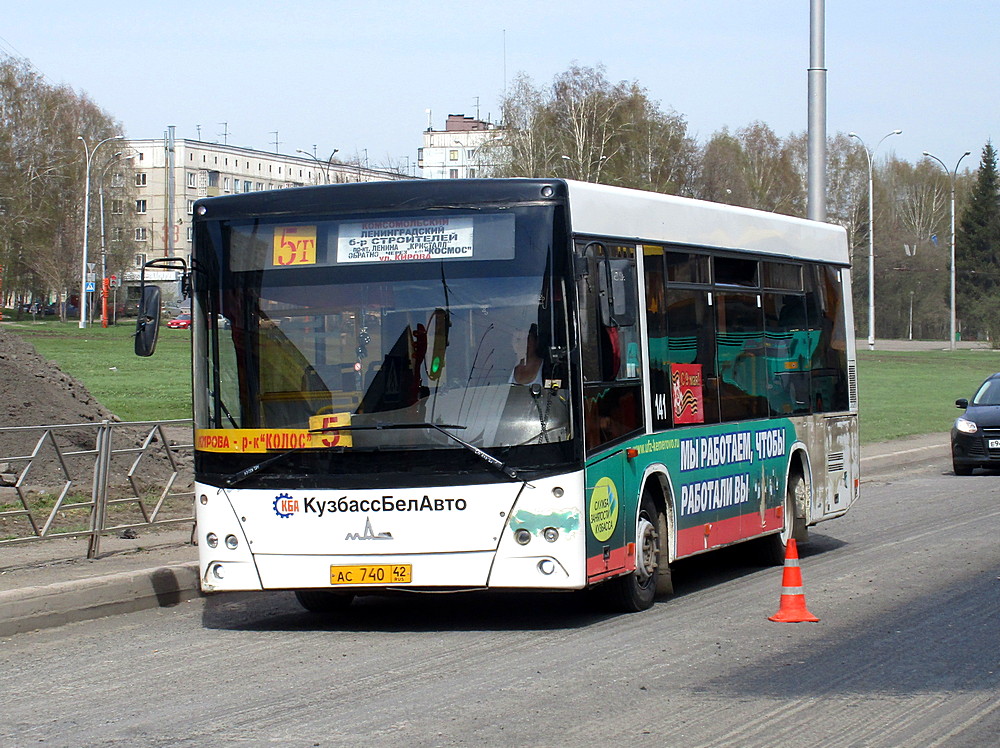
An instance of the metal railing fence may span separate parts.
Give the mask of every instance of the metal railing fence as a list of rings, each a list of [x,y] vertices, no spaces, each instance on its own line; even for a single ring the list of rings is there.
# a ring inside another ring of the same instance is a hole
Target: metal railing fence
[[[194,522],[193,448],[191,419],[165,421],[113,422],[17,427],[0,427],[0,546],[62,538],[88,537],[87,558],[98,557],[102,535],[134,529]]]

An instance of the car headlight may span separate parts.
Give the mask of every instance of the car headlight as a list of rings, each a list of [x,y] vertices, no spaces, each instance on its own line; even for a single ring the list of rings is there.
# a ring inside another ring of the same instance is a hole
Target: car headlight
[[[955,423],[955,428],[962,433],[972,434],[977,432],[978,428],[976,423],[960,416]]]

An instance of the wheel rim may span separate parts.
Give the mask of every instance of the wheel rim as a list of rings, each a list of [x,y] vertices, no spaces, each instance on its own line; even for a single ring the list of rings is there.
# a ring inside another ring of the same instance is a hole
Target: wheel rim
[[[636,572],[641,585],[646,586],[655,576],[658,563],[659,547],[659,536],[655,527],[646,516],[641,515],[637,532],[638,541],[637,546]]]
[[[799,477],[793,486],[791,491],[786,492],[786,497],[782,530],[780,536],[782,543],[786,546],[788,541],[792,536],[794,529],[796,508],[800,501],[804,502],[807,496],[807,490],[804,481]]]

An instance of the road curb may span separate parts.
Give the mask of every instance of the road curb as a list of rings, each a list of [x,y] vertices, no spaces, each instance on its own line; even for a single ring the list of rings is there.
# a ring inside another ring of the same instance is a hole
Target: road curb
[[[200,596],[199,575],[197,562],[135,571],[122,572],[69,582],[63,582],[0,592],[0,636],[4,636],[117,614],[173,605]]]
[[[950,460],[950,449],[949,434],[931,434],[894,441],[862,446],[860,461],[862,482],[879,479],[912,466],[926,463],[930,460]]]

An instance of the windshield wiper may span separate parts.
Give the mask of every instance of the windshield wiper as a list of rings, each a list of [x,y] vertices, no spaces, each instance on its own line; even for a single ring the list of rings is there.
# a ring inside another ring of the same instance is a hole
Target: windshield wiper
[[[334,446],[330,447],[298,447],[284,451],[242,470],[230,475],[223,480],[223,484],[227,487],[232,487],[248,478],[268,466],[291,455],[305,450],[332,449],[343,450],[343,447]]]
[[[310,430],[310,433],[318,433],[359,430],[421,429],[434,429],[457,443],[512,480],[520,481],[516,471],[500,460],[481,449],[451,433],[445,429],[465,429],[467,426],[452,424],[439,424],[428,422],[418,422],[416,423],[387,423],[370,425],[346,426],[333,426],[320,429]]]
[[[377,431],[399,429],[433,429],[443,434],[477,456],[485,462],[512,480],[521,481],[515,470],[490,454],[447,431],[446,429],[466,429],[466,426],[454,424],[438,424],[426,422],[416,423],[384,423],[369,425],[353,425],[334,426],[318,429],[311,429],[308,433],[324,433],[344,431]],[[225,478],[223,482],[226,487],[234,486],[272,464],[298,452],[318,449],[314,447],[297,447],[277,454],[245,469],[232,474]],[[344,450],[344,447],[334,446],[326,449]]]

